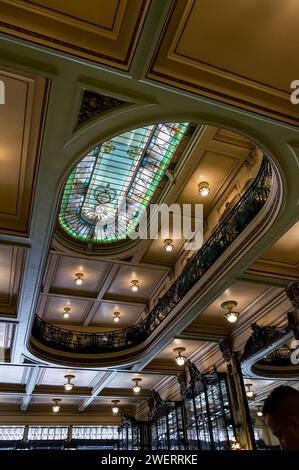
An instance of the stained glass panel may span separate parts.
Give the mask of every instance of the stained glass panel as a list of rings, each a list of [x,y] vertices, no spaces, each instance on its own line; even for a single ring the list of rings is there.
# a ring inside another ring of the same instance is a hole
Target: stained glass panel
[[[60,209],[59,218],[60,225],[70,236],[83,241],[95,243],[110,242],[124,239],[134,230],[141,218],[143,211],[150,202],[158,185],[188,128],[188,123],[162,123],[132,130],[116,136],[100,145],[95,146],[77,165],[69,176],[65,187]]]

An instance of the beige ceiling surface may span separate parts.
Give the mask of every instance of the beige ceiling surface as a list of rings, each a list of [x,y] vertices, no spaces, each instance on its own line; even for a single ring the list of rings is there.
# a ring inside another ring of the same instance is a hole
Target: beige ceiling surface
[[[148,73],[148,77],[200,94],[266,115],[271,115],[278,119],[299,124],[299,110],[290,103],[290,83],[299,76],[298,62],[293,58],[297,55],[299,8],[297,0],[262,0],[229,0],[223,3],[216,0],[179,0],[174,3],[150,69]]]
[[[220,307],[223,302],[231,300],[236,300],[238,304],[235,310],[240,313],[239,321],[233,325],[238,325],[242,319],[242,311],[247,308],[260,296],[268,290],[269,286],[263,284],[250,282],[236,281],[228,288],[206,309],[201,313],[195,321],[204,324],[208,324],[220,326],[232,326],[227,321],[224,316],[227,311]]]
[[[92,371],[86,370],[76,370],[68,369],[70,370],[61,369],[49,368],[45,369],[38,383],[40,385],[44,385],[63,386],[66,382],[65,375],[70,374],[76,376],[72,381],[76,387],[90,387],[95,377],[99,380],[104,373],[100,373]]]
[[[82,324],[89,310],[90,306],[90,302],[82,300],[76,299],[72,299],[71,301],[66,298],[60,297],[47,297],[45,301],[41,303],[40,310],[39,309],[40,315],[45,321],[49,321],[53,323],[60,323],[65,325],[72,324]],[[71,308],[70,314],[69,318],[63,318],[64,308],[66,307]]]
[[[85,295],[94,296],[99,289],[101,279],[107,264],[98,261],[67,256],[55,257],[55,265],[53,269],[53,275],[50,281],[50,291],[57,293],[68,291],[74,295]],[[77,286],[75,282],[75,273],[82,273],[84,282],[81,286]]]
[[[120,266],[119,270],[112,283],[108,291],[109,294],[120,295],[134,299],[149,298],[156,286],[157,288],[159,284],[164,275],[164,272],[157,269],[153,269],[140,267]],[[139,289],[136,293],[132,292],[131,287],[131,280],[139,280]]]
[[[282,263],[290,264],[294,266],[299,264],[299,221],[271,247],[267,252],[263,254],[261,258],[267,260]]]
[[[252,265],[248,271],[250,273],[290,279],[297,279],[299,275],[299,221],[293,227],[286,232],[281,238]]]
[[[159,355],[156,356],[156,359],[161,360],[172,360],[174,361],[177,354],[172,350],[178,347],[184,347],[185,351],[181,354],[183,355],[188,359],[189,359],[191,355],[195,353],[204,343],[203,341],[190,340],[186,339],[179,339],[175,338]]]
[[[175,189],[175,200],[170,202],[178,203],[182,208],[182,204],[203,204],[203,215],[205,219],[222,197],[227,193],[235,178],[250,153],[255,147],[248,139],[229,131],[210,126],[205,126],[196,142],[195,142],[186,164],[188,168],[188,173],[183,181],[179,180],[179,175],[173,185]],[[185,239],[173,239],[174,250],[170,253],[165,251],[163,242],[164,238],[161,234],[162,224],[161,226],[158,238],[151,241],[148,248],[143,257],[143,261],[148,262],[154,262],[158,264],[173,265],[183,247]],[[198,184],[204,181],[208,182],[210,189],[208,196],[204,197],[200,196],[198,190]],[[172,225],[173,217],[170,217],[169,230],[170,237],[173,236]],[[165,230],[169,227],[166,225]]]
[[[5,103],[0,106],[0,114],[1,141],[0,150],[0,232],[25,236],[29,235],[29,229],[31,206],[34,191],[36,174],[39,156],[39,147],[41,135],[42,115],[45,93],[46,81],[38,76],[18,74],[10,72],[0,71],[0,78],[5,84]]]
[[[37,1],[11,0],[0,0],[0,6],[1,14],[0,31],[19,37],[85,58],[100,62],[121,69],[128,70],[137,44],[149,4],[148,0],[96,0],[87,0],[83,2],[79,0],[43,0]]]
[[[139,305],[129,304],[123,304],[119,302],[101,302],[98,308],[95,312],[93,317],[90,323],[90,326],[104,325],[108,325],[111,327],[124,328],[133,324],[136,322],[139,316],[142,311],[143,307]],[[118,323],[114,322],[114,317],[113,312],[117,311],[120,312],[119,321]]]
[[[25,250],[21,248],[18,248],[6,245],[0,245],[0,314],[12,316],[16,316],[17,312],[17,305],[20,287],[22,278]]]
[[[151,389],[157,385],[163,378],[163,375],[150,374],[146,375],[141,373],[142,374],[133,374],[123,373],[119,372],[115,377],[109,384],[109,388],[132,388],[134,384],[132,381],[133,378],[140,378],[143,380],[139,384],[145,389]]]

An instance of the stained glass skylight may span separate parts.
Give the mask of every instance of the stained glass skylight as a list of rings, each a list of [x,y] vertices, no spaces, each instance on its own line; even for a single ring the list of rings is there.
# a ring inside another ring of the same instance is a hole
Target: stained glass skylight
[[[77,165],[71,173],[66,183],[59,213],[59,221],[62,228],[71,236],[82,241],[96,243],[111,242],[126,238],[136,227],[145,208],[150,202],[156,189],[188,127],[188,123],[161,123],[132,130],[116,136],[100,145],[95,146]]]

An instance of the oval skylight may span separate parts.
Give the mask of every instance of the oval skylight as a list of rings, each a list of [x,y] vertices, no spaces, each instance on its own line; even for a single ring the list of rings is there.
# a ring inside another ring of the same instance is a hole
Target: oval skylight
[[[71,236],[82,241],[95,243],[112,242],[124,239],[136,228],[144,209],[150,202],[156,189],[188,127],[189,123],[161,123],[132,130],[119,135],[93,148],[76,166],[68,178],[64,191],[59,214],[59,222],[62,228]]]

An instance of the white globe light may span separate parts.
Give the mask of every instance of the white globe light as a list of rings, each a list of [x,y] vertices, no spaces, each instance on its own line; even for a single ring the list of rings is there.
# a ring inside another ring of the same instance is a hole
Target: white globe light
[[[113,414],[117,414],[119,410],[119,408],[115,406],[116,407],[112,407],[112,410]]]
[[[133,388],[133,390],[135,393],[139,393],[141,391],[141,387],[139,385],[135,385]]]
[[[186,358],[184,356],[180,356],[176,358],[176,363],[180,366],[184,365],[186,361]]]
[[[231,312],[226,315],[226,319],[231,323],[235,323],[237,321],[238,317],[239,316],[235,313],[237,312]]]

